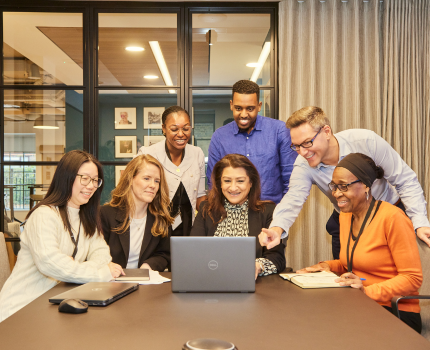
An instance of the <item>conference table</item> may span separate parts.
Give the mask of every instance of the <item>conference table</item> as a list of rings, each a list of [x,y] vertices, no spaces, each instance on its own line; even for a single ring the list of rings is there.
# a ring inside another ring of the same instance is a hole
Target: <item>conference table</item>
[[[233,342],[239,350],[316,349],[391,349],[430,349],[430,342],[407,326],[360,291],[352,288],[302,289],[276,275],[258,278],[255,293],[172,293],[170,282],[159,285],[143,285],[136,291],[106,307],[90,307],[86,314],[66,314],[58,312],[58,306],[49,303],[48,298],[76,286],[72,284],[61,283],[1,323],[0,328],[1,349],[130,349],[167,350],[182,349],[182,345],[188,340],[199,338],[217,338]],[[161,274],[170,278],[170,272]]]

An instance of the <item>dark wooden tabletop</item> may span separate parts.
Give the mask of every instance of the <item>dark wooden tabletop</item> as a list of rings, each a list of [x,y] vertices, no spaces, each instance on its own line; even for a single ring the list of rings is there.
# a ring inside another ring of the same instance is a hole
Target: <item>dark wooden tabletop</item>
[[[187,340],[199,338],[218,338],[232,342],[241,350],[310,349],[391,349],[430,349],[430,343],[360,291],[349,288],[321,289],[304,290],[277,276],[258,277],[255,293],[248,294],[232,293],[192,293],[182,294],[172,293],[170,282],[159,285],[142,285],[138,290],[106,307],[91,307],[86,314],[66,314],[58,312],[58,306],[49,303],[47,299],[77,285],[61,283],[0,324],[1,349],[120,349],[179,350]],[[168,277],[170,273],[162,273]]]

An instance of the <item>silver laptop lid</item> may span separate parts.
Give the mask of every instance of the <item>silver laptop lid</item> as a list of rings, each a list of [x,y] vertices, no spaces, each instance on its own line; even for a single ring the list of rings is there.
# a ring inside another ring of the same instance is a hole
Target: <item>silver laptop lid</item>
[[[55,296],[49,299],[50,302],[56,304],[60,303],[63,299],[79,299],[84,301],[91,305],[98,305],[102,306],[107,305],[139,288],[139,283],[126,283],[104,282],[90,282]]]
[[[171,253],[172,287],[172,292],[255,292],[255,269],[256,247],[256,237],[171,237]]]

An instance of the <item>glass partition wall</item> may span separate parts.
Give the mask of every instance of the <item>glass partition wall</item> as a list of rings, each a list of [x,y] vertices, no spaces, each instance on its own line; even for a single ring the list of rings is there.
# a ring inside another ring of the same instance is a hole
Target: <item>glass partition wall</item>
[[[4,136],[0,143],[2,156],[1,179],[4,195],[0,208],[6,213],[0,217],[1,226],[6,218],[22,220],[28,211],[46,193],[59,160],[65,152],[75,149],[83,149],[95,155],[104,165],[105,184],[102,196],[102,203],[109,201],[111,190],[116,186],[122,170],[142,145],[147,146],[164,140],[161,131],[161,116],[166,107],[180,105],[188,110],[193,120],[193,135],[190,142],[202,148],[206,158],[211,136],[216,129],[232,120],[230,105],[232,85],[240,79],[250,79],[261,86],[262,115],[277,119],[277,56],[276,45],[277,3],[241,3],[239,7],[229,4],[208,8],[207,3],[179,4],[139,3],[127,6],[114,2],[101,8],[97,2],[61,5],[61,10],[47,9],[32,2],[29,9],[6,0],[0,7],[2,14],[3,56],[0,87],[4,107],[0,109],[1,129]]]
[[[3,39],[2,86],[3,107],[2,112],[3,117],[2,130],[3,134],[2,151],[2,182],[4,189],[4,199],[1,204],[5,214],[2,219],[23,220],[28,211],[46,192],[51,182],[57,163],[68,150],[83,148],[83,61],[83,14],[74,12],[17,12],[9,11],[2,14],[3,24],[2,29]]]

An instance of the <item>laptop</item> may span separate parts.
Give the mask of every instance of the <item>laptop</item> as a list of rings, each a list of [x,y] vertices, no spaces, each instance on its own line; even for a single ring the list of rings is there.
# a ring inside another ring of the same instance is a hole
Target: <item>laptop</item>
[[[49,299],[50,303],[58,304],[65,299],[79,299],[87,303],[91,306],[106,306],[125,296],[139,288],[139,283],[124,283],[102,282],[90,282],[55,296]]]
[[[255,292],[255,269],[256,247],[256,237],[171,237],[171,256],[172,292]]]

